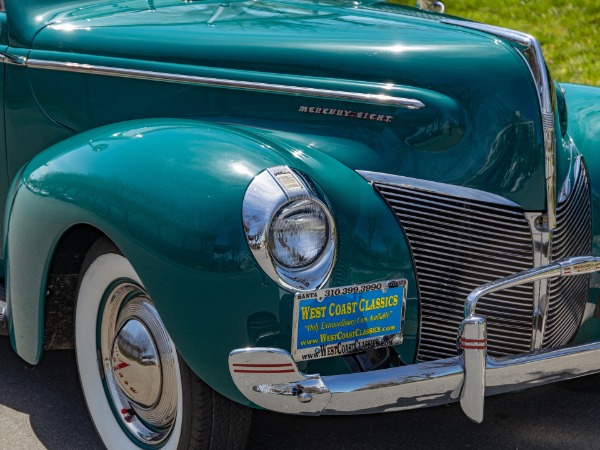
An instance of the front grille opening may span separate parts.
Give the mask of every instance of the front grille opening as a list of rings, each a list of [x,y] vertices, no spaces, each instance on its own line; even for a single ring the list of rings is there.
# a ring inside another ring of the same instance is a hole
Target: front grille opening
[[[448,194],[443,188],[432,190],[400,181],[396,185],[391,177],[382,177],[383,181],[375,181],[373,185],[394,212],[405,234],[412,253],[417,279],[421,314],[419,347],[417,351],[417,360],[423,361],[457,356],[456,339],[457,329],[464,316],[464,302],[469,293],[478,286],[533,267],[533,242],[529,223],[522,209],[509,203],[493,203],[484,195],[457,196],[455,187],[450,187]],[[533,333],[534,288],[531,283],[487,295],[478,302],[477,311],[488,318],[488,351],[491,356],[506,356],[530,351]],[[579,167],[569,195],[557,205],[557,228],[553,235],[552,258],[553,262],[566,257],[590,254],[592,240],[589,179],[583,158],[579,157],[575,164]],[[587,298],[589,279],[588,275],[550,280],[548,295],[548,313],[542,347],[547,348],[561,346],[572,340],[581,322]]]

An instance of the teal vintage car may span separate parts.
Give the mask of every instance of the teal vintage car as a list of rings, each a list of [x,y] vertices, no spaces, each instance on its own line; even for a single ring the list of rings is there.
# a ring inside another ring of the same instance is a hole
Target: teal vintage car
[[[555,82],[548,71],[538,41],[524,33],[467,21],[436,12],[373,1],[307,0],[8,0],[0,3],[0,54],[2,58],[0,169],[5,297],[1,318],[15,351],[28,363],[38,364],[46,348],[75,348],[83,392],[93,421],[107,448],[243,448],[253,407],[301,415],[377,413],[459,401],[469,419],[483,421],[484,396],[600,372],[600,258],[600,89]],[[423,7],[441,11],[439,2],[420,1]]]

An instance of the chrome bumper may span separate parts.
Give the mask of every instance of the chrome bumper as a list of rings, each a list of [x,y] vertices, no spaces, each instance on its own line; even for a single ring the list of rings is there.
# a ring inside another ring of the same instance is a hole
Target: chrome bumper
[[[466,317],[458,331],[458,345],[463,351],[460,356],[434,361],[368,372],[330,376],[310,375],[300,372],[290,354],[284,350],[271,348],[250,348],[233,350],[229,356],[230,372],[237,387],[250,401],[269,410],[286,413],[309,415],[331,414],[335,415],[377,413],[432,406],[460,401],[463,410],[469,418],[478,423],[483,420],[484,396],[512,391],[600,372],[600,341],[502,358],[487,357],[486,318],[475,314],[477,300],[487,293],[544,278],[578,275],[600,270],[600,258],[588,257],[577,257],[521,273],[478,288],[468,298],[466,304]]]

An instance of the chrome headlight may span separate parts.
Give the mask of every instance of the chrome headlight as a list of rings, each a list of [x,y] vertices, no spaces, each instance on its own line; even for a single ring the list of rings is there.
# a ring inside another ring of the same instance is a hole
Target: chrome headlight
[[[335,225],[330,211],[323,196],[319,194],[309,181],[300,174],[286,166],[278,166],[267,169],[256,177],[249,186],[244,198],[243,209],[243,221],[248,244],[261,268],[275,281],[281,286],[293,290],[308,290],[320,288],[327,280],[332,270],[335,258]]]

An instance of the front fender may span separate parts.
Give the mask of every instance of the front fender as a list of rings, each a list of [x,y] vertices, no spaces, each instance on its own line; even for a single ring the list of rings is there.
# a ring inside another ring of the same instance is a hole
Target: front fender
[[[280,288],[263,274],[248,250],[241,221],[244,192],[253,178],[267,167],[285,164],[307,173],[328,194],[339,231],[338,260],[330,282],[334,286],[403,276],[409,280],[406,351],[408,356],[413,355],[417,328],[416,289],[410,255],[394,216],[370,186],[357,174],[322,152],[294,147],[245,129],[194,121],[157,119],[111,125],[78,135],[46,150],[31,161],[21,175],[9,219],[7,243],[9,305],[13,346],[26,361],[36,363],[42,358],[45,282],[54,249],[67,230],[77,224],[91,224],[112,239],[134,266],[152,298],[179,351],[193,370],[209,385],[230,398],[246,403],[234,386],[228,372],[227,358],[231,349],[268,343],[283,348],[290,348],[293,294]],[[375,234],[367,228],[377,219]]]

